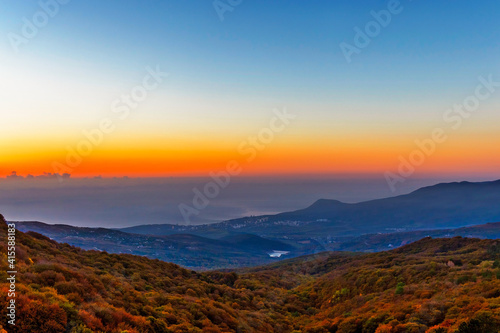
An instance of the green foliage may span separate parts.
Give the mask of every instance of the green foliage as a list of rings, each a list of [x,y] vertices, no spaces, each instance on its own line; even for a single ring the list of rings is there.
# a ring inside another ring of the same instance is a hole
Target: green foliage
[[[91,330],[84,325],[82,324],[79,325],[73,328],[70,332],[71,333],[93,333],[92,330]]]
[[[400,295],[402,295],[404,292],[404,288],[405,284],[401,282],[399,282],[396,287],[395,294]]]
[[[467,275],[463,275],[457,278],[456,283],[459,284],[463,284],[469,282],[475,282],[477,281],[476,277],[470,274],[465,274]]]
[[[491,279],[493,276],[493,272],[490,270],[486,270],[481,273],[481,274],[484,279]]]

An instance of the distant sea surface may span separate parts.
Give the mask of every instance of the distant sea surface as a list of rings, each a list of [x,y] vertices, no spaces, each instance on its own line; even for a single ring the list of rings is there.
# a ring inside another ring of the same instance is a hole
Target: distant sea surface
[[[69,179],[62,182],[52,179],[32,179],[0,180],[0,212],[10,221],[30,221],[34,220],[52,224],[59,223],[80,226],[103,227],[123,227],[144,224],[158,224],[162,223],[181,224],[196,224],[213,223],[235,218],[252,215],[271,214],[305,208],[320,198],[333,199],[351,203],[405,194],[422,187],[443,182],[468,180],[475,181],[479,179],[457,179],[443,178],[409,179],[397,187],[397,192],[392,192],[382,176],[351,177],[317,176],[307,176],[289,177],[247,177],[233,178],[225,188],[219,188],[219,194],[210,200],[206,208],[197,210],[197,215],[191,214],[189,222],[184,219],[179,209],[180,204],[194,208],[193,199],[197,190],[203,193],[206,184],[214,180],[207,178],[91,178]]]

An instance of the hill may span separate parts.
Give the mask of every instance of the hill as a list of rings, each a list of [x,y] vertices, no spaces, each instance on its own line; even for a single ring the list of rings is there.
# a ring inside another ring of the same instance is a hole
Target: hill
[[[281,251],[291,251],[290,256],[294,256],[313,253],[304,247],[300,248],[279,241],[265,239],[255,235],[241,234],[234,233],[219,240],[210,239],[195,235],[183,234],[161,236],[143,235],[127,233],[116,230],[101,228],[87,228],[64,225],[52,225],[39,222],[14,222],[19,231],[32,231],[37,232],[54,240],[89,250],[96,250],[114,253],[125,253],[145,256],[175,263],[188,268],[199,270],[251,266],[266,264],[275,261],[269,254],[276,250]]]
[[[419,240],[426,237],[441,238],[450,238],[458,236],[470,238],[489,239],[500,239],[500,222],[474,226],[451,229],[423,230],[417,231],[384,233],[370,234],[357,237],[346,237],[340,238],[333,242],[324,245],[324,249],[331,250],[371,252],[384,251],[392,248],[396,248]]]
[[[496,181],[476,183],[467,182],[453,183],[445,183],[423,188],[406,195],[351,204],[343,203],[336,200],[321,199],[304,209],[272,215],[241,218],[210,225],[194,226],[164,225],[144,225],[120,229],[122,231],[141,234],[165,234],[188,233],[211,238],[218,238],[228,232],[251,233],[265,238],[293,240],[298,241],[314,240],[324,243],[333,238],[348,236],[360,236],[365,234],[385,232],[454,228],[500,221],[500,180]]]
[[[391,251],[368,254],[361,254],[332,252],[291,259],[267,266],[239,270],[232,272],[193,272],[173,264],[138,256],[84,250],[65,244],[61,244],[34,232],[16,232],[16,268],[18,272],[16,288],[17,321],[15,327],[8,327],[10,332],[127,332],[131,333],[146,332],[306,332],[371,333],[394,332],[465,332],[486,333],[497,332],[500,324],[500,241],[459,238],[443,239],[427,238]],[[1,299],[7,299],[8,285],[5,281],[7,268],[6,249],[1,247],[0,288]],[[6,243],[6,224],[0,216],[0,242]],[[2,305],[0,315],[5,318],[7,309]]]
[[[57,241],[91,250],[101,250],[113,253],[126,253],[146,256],[172,262],[187,268],[199,270],[237,268],[260,265],[303,255],[325,251],[377,252],[396,248],[419,240],[428,236],[436,238],[449,238],[457,236],[486,239],[500,239],[500,223],[491,223],[463,228],[426,230],[369,234],[360,236],[351,236],[331,237],[321,243],[314,240],[297,241],[285,240],[280,241],[264,238],[250,234],[228,232],[219,239],[212,239],[194,235],[186,234],[159,236],[132,234],[104,228],[82,228],[64,225],[52,225],[39,222],[16,222],[17,228],[22,231],[35,231]],[[280,257],[271,258],[270,254],[275,251],[283,251],[288,253]]]

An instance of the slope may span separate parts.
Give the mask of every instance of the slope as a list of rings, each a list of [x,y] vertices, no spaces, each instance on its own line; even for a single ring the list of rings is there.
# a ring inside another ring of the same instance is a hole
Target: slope
[[[53,241],[39,234],[17,232],[17,259],[18,281],[16,287],[17,322],[15,327],[8,327],[10,332],[125,332],[250,332],[306,332],[370,333],[393,332],[430,332],[487,333],[496,332],[500,324],[500,241],[457,238],[447,239],[425,239],[392,251],[371,254],[325,253],[288,260],[268,266],[229,272],[196,273],[172,264],[137,256],[83,250]],[[0,268],[0,299],[7,300],[6,253],[2,246]],[[0,215],[0,242],[6,244],[6,225]],[[5,318],[7,309],[2,305],[0,315]]]

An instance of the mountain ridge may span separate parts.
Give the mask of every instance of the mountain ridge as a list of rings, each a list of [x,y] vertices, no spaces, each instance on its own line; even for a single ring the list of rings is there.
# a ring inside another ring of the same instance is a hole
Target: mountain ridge
[[[356,203],[344,203],[337,200],[319,199],[306,208],[270,215],[237,218],[213,224],[192,226],[164,224],[156,225],[142,225],[118,229],[127,232],[147,234],[149,229],[157,233],[170,234],[180,232],[196,233],[209,237],[208,234],[231,230],[256,234],[263,237],[278,238],[286,232],[296,239],[306,234],[309,238],[326,235],[331,237],[340,236],[353,236],[393,229],[420,230],[431,228],[453,228],[469,225],[500,221],[500,180],[485,182],[464,182],[442,183],[418,189],[408,194]]]
[[[212,239],[193,234],[183,233],[172,235],[160,235],[156,236],[126,233],[118,230],[102,228],[77,227],[61,224],[48,224],[36,221],[12,221],[19,230],[26,232],[36,232],[55,240],[88,250],[96,250],[114,253],[128,253],[150,257],[172,262],[189,268],[202,270],[219,268],[238,267],[249,265],[256,265],[268,263],[275,260],[268,255],[274,251],[288,251],[296,255],[306,254],[311,252],[277,240],[265,239],[259,236],[251,234],[234,234],[221,239]]]

